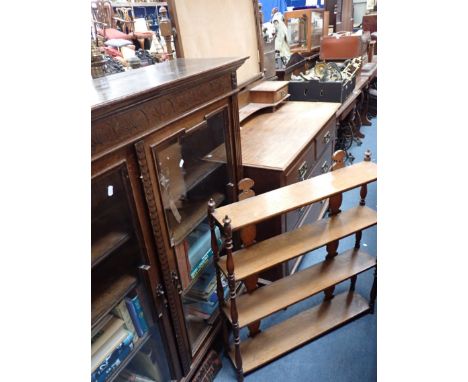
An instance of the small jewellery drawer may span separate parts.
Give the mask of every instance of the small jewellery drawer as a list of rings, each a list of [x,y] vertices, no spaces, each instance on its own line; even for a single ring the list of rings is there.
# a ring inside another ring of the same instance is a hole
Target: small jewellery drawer
[[[271,104],[276,103],[285,98],[288,94],[288,81],[264,81],[259,85],[255,87],[250,90],[250,102],[255,103],[266,103]]]
[[[320,131],[317,135],[315,139],[316,145],[316,158],[318,158],[322,155],[324,151],[331,143],[332,146],[335,138],[336,120],[334,116]]]

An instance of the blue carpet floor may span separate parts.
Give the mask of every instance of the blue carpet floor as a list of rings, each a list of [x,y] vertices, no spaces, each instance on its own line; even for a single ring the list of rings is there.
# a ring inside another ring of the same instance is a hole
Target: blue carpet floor
[[[329,382],[373,382],[377,380],[377,372],[376,315],[368,314],[319,338],[271,363],[247,375],[245,382],[298,381]],[[356,159],[355,163],[363,160],[366,149],[370,149],[372,153],[372,161],[377,162],[377,118],[372,118],[372,126],[362,126],[361,131],[365,136],[360,147],[354,144],[350,150]],[[324,293],[320,293],[263,320],[260,328],[265,329],[278,323],[304,310],[321,303]],[[363,231],[361,248],[372,255],[376,255],[377,245],[376,241],[377,233],[376,226]],[[373,280],[373,269],[358,276],[356,287],[356,291],[368,300]],[[236,381],[235,369],[229,359],[224,355],[222,359],[223,366],[216,377],[214,382]],[[300,270],[324,260],[326,253],[325,248],[321,248],[306,255],[301,263]],[[343,211],[359,204],[359,188],[345,193],[341,209]],[[368,186],[368,194],[366,200],[366,205],[373,209],[377,209],[377,187],[375,182]],[[354,246],[354,235],[341,240],[338,249],[339,253]],[[335,290],[335,295],[349,289],[349,280],[338,285]],[[242,329],[241,334],[241,341],[247,338],[247,329]]]

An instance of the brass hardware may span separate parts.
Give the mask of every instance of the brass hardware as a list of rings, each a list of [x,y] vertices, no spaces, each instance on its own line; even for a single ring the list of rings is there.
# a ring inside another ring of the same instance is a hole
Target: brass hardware
[[[307,162],[305,160],[303,163],[298,169],[299,179],[300,177],[301,181],[305,180],[305,178],[308,168]]]
[[[161,298],[165,307],[167,308],[168,307],[168,303],[166,298],[165,297],[165,293],[163,287],[161,283],[159,283],[156,288],[156,296]],[[158,315],[159,319],[163,317],[163,313],[159,311]]]
[[[176,272],[172,270],[171,275],[174,285],[177,289],[178,294],[181,295],[183,291],[179,281],[179,277],[178,277]]]
[[[326,160],[322,165],[321,167],[322,173],[325,173],[329,171],[329,166]]]
[[[324,135],[323,140],[325,144],[328,144],[329,143],[331,139],[331,135],[330,131],[326,131],[328,132]]]

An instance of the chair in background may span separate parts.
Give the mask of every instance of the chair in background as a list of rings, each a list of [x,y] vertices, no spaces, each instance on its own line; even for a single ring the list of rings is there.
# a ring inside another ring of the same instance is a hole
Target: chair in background
[[[148,27],[147,21],[145,17],[139,18],[135,18],[134,12],[132,8],[120,7],[115,9],[119,16],[119,20],[122,20],[124,25],[124,31],[137,40],[139,44],[141,49],[145,49],[145,41],[147,41],[148,49],[150,44],[153,37],[154,32]],[[146,14],[146,9],[144,8]]]
[[[109,40],[127,40],[131,42],[133,40],[133,36],[123,32],[117,29],[117,22],[124,23],[124,20],[120,19],[114,15],[112,4],[109,0],[92,0],[91,5],[92,19],[95,27],[96,37],[100,36],[105,42]]]

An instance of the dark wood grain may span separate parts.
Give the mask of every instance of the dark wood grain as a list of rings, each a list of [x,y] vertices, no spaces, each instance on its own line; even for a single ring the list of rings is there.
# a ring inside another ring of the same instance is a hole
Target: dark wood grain
[[[124,275],[118,278],[111,278],[107,282],[102,284],[97,288],[93,292],[91,304],[92,308],[91,321],[92,326],[98,323],[101,318],[115,307],[137,284],[137,280],[134,276]]]
[[[125,243],[130,239],[130,235],[125,232],[110,232],[92,244],[91,253],[91,259],[92,267],[96,265],[105,258]]]

